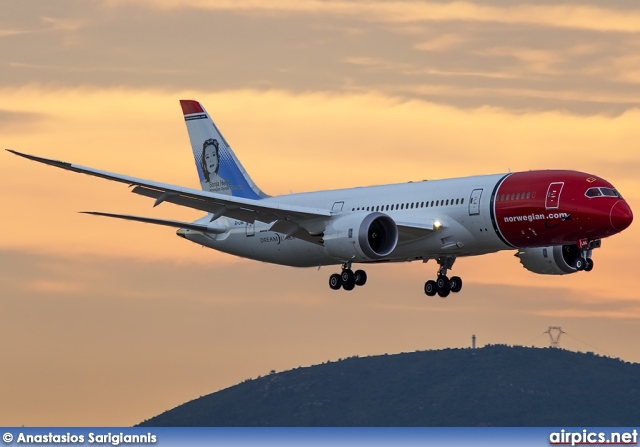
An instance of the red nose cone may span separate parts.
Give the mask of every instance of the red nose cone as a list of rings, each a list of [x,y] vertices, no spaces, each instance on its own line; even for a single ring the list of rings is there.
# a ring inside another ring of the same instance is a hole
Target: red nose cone
[[[612,226],[615,230],[619,232],[629,227],[633,220],[633,214],[630,208],[626,202],[622,201],[617,201],[614,205],[611,210],[610,215],[610,221]]]

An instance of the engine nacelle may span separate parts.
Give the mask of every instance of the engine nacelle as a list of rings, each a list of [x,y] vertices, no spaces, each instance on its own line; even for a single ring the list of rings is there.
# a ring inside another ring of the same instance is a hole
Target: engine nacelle
[[[387,215],[377,212],[370,213],[366,212],[356,212],[334,218],[325,230],[323,239],[326,252],[331,256],[342,261],[364,261],[381,259],[389,255],[395,249],[398,239],[398,229],[393,219]]]
[[[565,245],[561,246],[557,246],[530,248],[520,249],[516,256],[518,256],[522,265],[528,270],[538,274],[561,275],[573,273],[577,272],[576,263],[581,257],[581,250],[575,245]],[[588,250],[587,258],[591,258],[591,250]]]

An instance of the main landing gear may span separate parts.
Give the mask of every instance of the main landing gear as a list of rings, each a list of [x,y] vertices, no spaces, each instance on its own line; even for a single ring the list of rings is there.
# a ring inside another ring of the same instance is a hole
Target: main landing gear
[[[329,285],[331,289],[336,290],[340,289],[341,287],[348,291],[353,290],[355,286],[361,286],[365,284],[367,280],[366,272],[362,270],[356,270],[354,273],[351,269],[351,262],[342,264],[342,272],[339,274],[332,274],[329,279]]]
[[[443,298],[447,297],[451,292],[456,293],[460,291],[462,287],[462,281],[460,277],[456,276],[449,278],[446,276],[447,270],[452,268],[453,263],[455,262],[455,257],[445,257],[443,258],[437,258],[437,262],[440,266],[436,280],[428,280],[425,284],[424,289],[426,296],[434,296],[437,294]]]

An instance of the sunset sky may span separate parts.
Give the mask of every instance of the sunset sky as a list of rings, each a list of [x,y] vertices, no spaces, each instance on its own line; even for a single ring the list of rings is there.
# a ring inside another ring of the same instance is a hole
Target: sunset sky
[[[54,2],[26,0],[0,3],[0,132],[2,147],[139,177],[197,188],[198,179],[178,100],[201,100],[260,189],[271,195],[327,189],[546,168],[572,169],[600,175],[615,185],[638,215],[640,207],[640,7],[636,1],[451,2],[312,0],[235,1],[229,0],[62,0]],[[640,234],[638,221],[594,252],[595,270],[561,277],[538,276],[525,270],[510,251],[457,261],[452,271],[466,282],[463,292],[445,299],[425,297],[423,282],[436,276],[436,262],[367,267],[368,285],[350,293],[330,291],[327,278],[340,268],[299,269],[269,265],[207,250],[176,236],[174,229],[79,214],[91,210],[195,221],[202,213],[130,194],[127,186],[32,163],[2,150],[0,164],[0,425],[131,425],[187,401],[261,375],[346,357],[470,346],[472,333],[481,345],[498,343],[548,346],[547,326],[563,326],[562,347],[640,362],[640,281],[637,256]]]

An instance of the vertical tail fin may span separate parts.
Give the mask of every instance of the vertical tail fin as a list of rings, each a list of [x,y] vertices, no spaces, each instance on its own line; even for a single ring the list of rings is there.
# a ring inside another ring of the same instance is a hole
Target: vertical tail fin
[[[180,100],[202,189],[206,191],[252,199],[260,199],[268,196],[254,183],[216,126],[200,103],[192,100]]]

